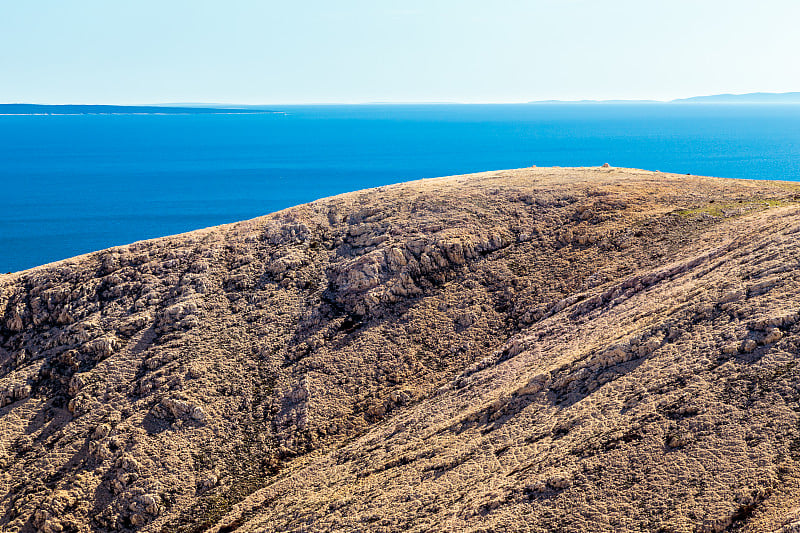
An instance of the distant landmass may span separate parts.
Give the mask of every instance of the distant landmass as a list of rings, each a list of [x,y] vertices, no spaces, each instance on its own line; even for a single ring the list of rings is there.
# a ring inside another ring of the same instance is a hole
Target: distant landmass
[[[730,103],[753,104],[800,104],[800,92],[789,92],[787,93],[759,93],[737,94],[725,94],[702,96],[673,100],[672,103]]]
[[[800,92],[789,92],[787,93],[758,93],[736,94],[726,94],[699,96],[668,101],[648,100],[553,100],[530,101],[529,104],[661,104],[665,103],[686,104],[698,103],[703,104],[800,104]]]
[[[252,106],[220,107],[209,106],[205,107],[185,106],[128,106],[106,105],[52,105],[30,104],[0,104],[0,115],[70,115],[93,114],[245,114],[274,112],[263,108]]]
[[[141,106],[115,105],[52,105],[14,103],[0,105],[0,115],[71,115],[94,114],[240,114],[281,113],[262,105],[252,105],[205,103],[190,103],[160,104]],[[657,100],[626,100],[622,99],[612,100],[540,100],[527,102],[530,104],[565,104],[574,105],[619,104],[640,104],[644,105],[657,104],[800,104],[800,91],[786,93],[766,93],[726,94],[698,96],[667,101]],[[372,102],[364,105],[413,105],[410,103]],[[453,104],[446,102],[428,102],[424,105]]]

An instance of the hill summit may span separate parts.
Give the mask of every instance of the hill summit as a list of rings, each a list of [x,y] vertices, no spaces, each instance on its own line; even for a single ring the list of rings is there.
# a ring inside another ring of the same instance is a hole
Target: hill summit
[[[198,532],[313,531],[800,531],[800,269],[800,184],[688,176],[610,168],[530,168],[424,180],[334,196],[252,220],[118,247],[0,277],[0,528],[4,531],[76,532],[101,531]]]

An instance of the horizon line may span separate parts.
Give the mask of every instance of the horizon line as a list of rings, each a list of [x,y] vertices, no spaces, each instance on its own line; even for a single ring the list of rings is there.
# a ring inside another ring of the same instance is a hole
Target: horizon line
[[[242,107],[290,106],[384,105],[508,105],[531,104],[597,104],[630,103],[637,104],[698,103],[736,103],[759,104],[786,103],[779,101],[770,100],[764,101],[735,101],[739,99],[750,97],[768,98],[795,97],[800,104],[800,91],[782,92],[721,93],[706,95],[698,95],[669,99],[637,98],[606,98],[600,99],[592,98],[570,99],[549,98],[545,99],[502,101],[454,101],[432,100],[406,101],[401,100],[393,101],[386,100],[326,102],[322,101],[257,103],[229,102],[199,102],[195,101],[183,102],[133,103],[51,103],[11,102],[0,103],[4,106],[17,105],[44,106],[103,106],[126,107],[199,107],[203,106],[236,108]],[[708,102],[713,99],[730,99],[734,101]]]

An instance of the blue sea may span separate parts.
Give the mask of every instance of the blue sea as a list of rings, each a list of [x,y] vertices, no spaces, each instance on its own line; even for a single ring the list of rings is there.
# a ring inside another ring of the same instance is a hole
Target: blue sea
[[[134,115],[0,116],[0,272],[15,271],[102,248],[249,218],[329,195],[413,179],[528,166],[588,166],[600,164],[734,178],[800,180],[800,106],[771,105],[607,104],[515,105],[391,105],[275,107],[278,113],[242,115]]]

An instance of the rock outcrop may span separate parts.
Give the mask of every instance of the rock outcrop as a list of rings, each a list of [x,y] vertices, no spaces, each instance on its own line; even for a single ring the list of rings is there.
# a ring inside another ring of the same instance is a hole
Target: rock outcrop
[[[4,531],[433,531],[796,531],[800,525],[800,366],[800,186],[792,183],[727,180],[604,167],[588,169],[523,169],[417,181],[332,197],[248,221],[115,248],[0,277],[0,527]]]

